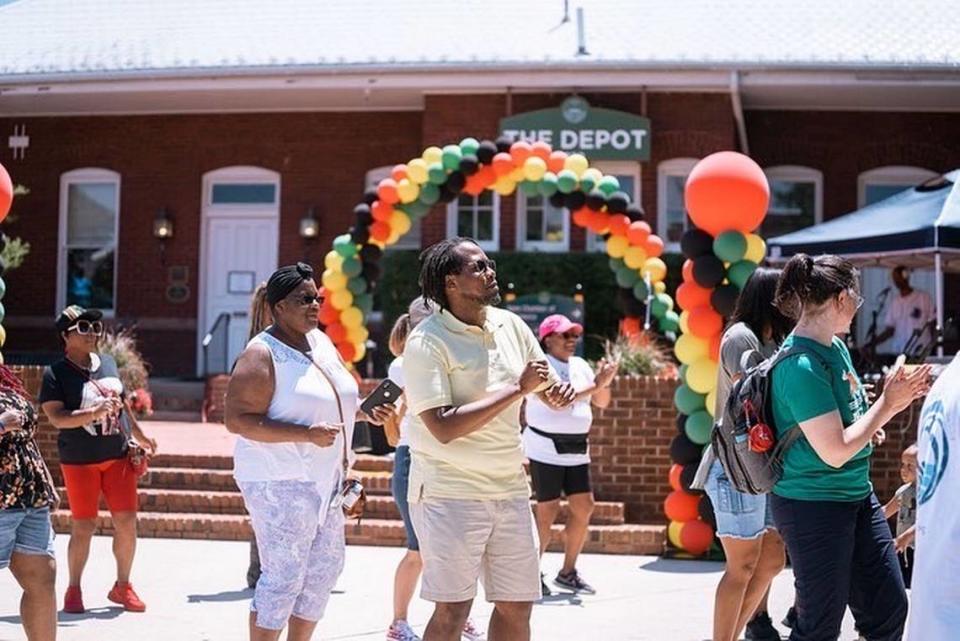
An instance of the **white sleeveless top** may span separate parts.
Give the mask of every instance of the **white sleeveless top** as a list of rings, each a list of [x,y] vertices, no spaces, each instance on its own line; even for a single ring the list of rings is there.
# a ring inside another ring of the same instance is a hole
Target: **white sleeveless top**
[[[238,437],[234,454],[234,477],[239,482],[294,480],[318,483],[320,492],[325,496],[332,496],[340,487],[342,479],[343,431],[330,447],[320,447],[310,443],[265,443]],[[263,344],[270,350],[275,374],[274,393],[266,415],[270,419],[306,426],[321,422],[340,423],[336,398],[329,382],[304,354],[290,347],[265,331],[252,338],[248,345]],[[348,456],[351,467],[355,458],[351,446],[359,395],[357,382],[343,365],[333,343],[318,329],[307,334],[313,360],[334,383],[342,401]]]

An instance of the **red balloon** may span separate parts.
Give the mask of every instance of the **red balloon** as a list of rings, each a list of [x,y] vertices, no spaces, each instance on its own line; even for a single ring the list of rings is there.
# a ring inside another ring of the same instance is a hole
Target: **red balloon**
[[[688,326],[691,333],[698,337],[708,340],[722,332],[723,324],[723,318],[708,305],[695,308],[690,311]]]
[[[626,336],[630,337],[639,334],[642,328],[642,327],[639,317],[625,317],[621,322],[621,333]]]
[[[720,356],[720,350],[722,337],[722,333],[717,333],[711,340],[709,348],[709,355],[712,360],[719,362]]]
[[[391,176],[394,180],[398,182],[403,179],[407,177],[407,166],[403,164],[398,164],[393,167],[391,171]]]
[[[474,176],[479,176],[484,188],[486,188],[494,184],[497,180],[498,176],[492,165],[484,165]]]
[[[9,212],[12,204],[13,196],[13,188],[12,179],[1,163],[0,166],[0,222],[5,219]]]
[[[371,207],[371,212],[374,219],[378,221],[388,222],[392,217],[393,211],[394,209],[392,204],[389,204],[381,200],[376,200]]]
[[[651,234],[644,244],[645,250],[648,257],[660,257],[664,251],[664,244],[661,238],[658,236]]]
[[[679,491],[683,489],[680,482],[680,478],[683,468],[680,464],[673,464],[669,470],[669,481],[670,485],[673,489]]]
[[[680,308],[684,310],[692,310],[699,307],[710,305],[711,290],[702,287],[694,282],[684,282],[677,287],[675,299]]]
[[[393,204],[399,201],[399,196],[397,192],[397,182],[391,178],[385,178],[379,182],[377,189],[378,198],[382,201],[388,204]]]
[[[556,174],[563,170],[567,154],[560,150],[551,152],[547,161],[548,170]]]
[[[714,536],[714,532],[710,525],[698,519],[686,522],[680,532],[680,542],[683,549],[692,554],[696,555],[700,555],[708,551],[712,544]]]
[[[625,236],[628,234],[630,223],[630,218],[623,214],[615,214],[610,216],[609,225],[610,233],[615,236]]]
[[[673,490],[666,498],[664,504],[664,511],[667,518],[673,521],[685,522],[694,520],[698,518],[698,506],[700,497],[680,490]]]
[[[696,284],[693,273],[693,261],[690,259],[686,259],[682,266],[682,280],[686,283]]]
[[[476,196],[480,194],[486,186],[484,178],[481,172],[477,172],[467,177],[465,185],[463,189],[464,192],[470,195]]]
[[[318,321],[326,326],[332,325],[338,321],[340,316],[340,311],[336,309],[330,303],[328,298],[321,307],[318,313]]]
[[[537,156],[545,161],[549,160],[552,151],[551,147],[548,143],[541,141],[536,141],[531,146],[531,151],[533,156]]]
[[[510,154],[504,152],[500,152],[493,157],[492,164],[493,169],[497,176],[501,176],[509,174],[515,168],[514,161]]]
[[[629,241],[632,246],[644,246],[648,239],[652,231],[649,224],[643,221],[635,221],[630,224],[627,236]]]
[[[336,345],[337,349],[345,362],[351,363],[356,355],[356,349],[353,344],[347,342],[343,342]]]
[[[390,225],[386,222],[377,220],[370,225],[370,237],[380,242],[385,242],[390,237],[391,231]]]
[[[687,179],[685,190],[685,204],[693,224],[714,236],[728,230],[737,230],[743,233],[751,233],[760,225],[766,214],[769,202],[769,185],[761,168],[749,157],[731,150],[712,154],[701,160],[694,168]]]
[[[591,230],[595,232],[596,234],[601,235],[608,233],[609,229],[609,222],[610,216],[603,212],[593,212],[591,216]]]
[[[345,341],[347,337],[347,330],[341,323],[335,322],[326,326],[325,332],[332,342],[337,343]]]
[[[532,154],[532,146],[528,141],[520,140],[513,143],[510,148],[510,155],[517,166],[521,166]]]
[[[587,207],[583,207],[573,212],[572,217],[573,222],[580,227],[588,227],[590,220],[591,211]]]

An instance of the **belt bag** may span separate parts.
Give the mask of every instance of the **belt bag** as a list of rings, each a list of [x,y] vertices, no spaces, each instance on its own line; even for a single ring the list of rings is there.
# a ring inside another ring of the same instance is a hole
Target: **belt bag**
[[[549,433],[528,425],[526,429],[530,429],[534,433],[549,439],[553,442],[557,454],[586,454],[588,450],[588,434],[567,434]]]

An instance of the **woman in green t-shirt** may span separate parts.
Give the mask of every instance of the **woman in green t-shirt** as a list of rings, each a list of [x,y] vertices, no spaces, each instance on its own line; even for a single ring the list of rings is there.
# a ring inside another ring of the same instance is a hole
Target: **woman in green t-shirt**
[[[929,368],[922,367],[907,375],[901,368],[887,377],[882,395],[870,407],[844,342],[836,336],[847,333],[861,303],[858,271],[848,260],[835,256],[810,257],[799,253],[786,264],[777,287],[776,307],[798,321],[795,330],[785,340],[781,348],[799,347],[803,351],[784,360],[773,370],[771,394],[774,423],[779,437],[797,425],[803,434],[786,452],[783,474],[771,497],[774,521],[787,547],[795,575],[797,619],[790,640],[795,641],[837,640],[846,606],[850,606],[860,633],[872,641],[900,641],[907,612],[907,598],[891,535],[869,478],[869,460],[875,440],[882,440],[882,426],[929,389]]]

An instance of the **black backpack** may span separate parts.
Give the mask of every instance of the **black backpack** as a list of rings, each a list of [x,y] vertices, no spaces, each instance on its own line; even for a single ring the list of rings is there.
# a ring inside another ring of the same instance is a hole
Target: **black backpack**
[[[819,355],[812,351],[792,346],[751,367],[748,363],[757,356],[755,349],[744,353],[741,358],[742,377],[734,383],[721,418],[716,423],[712,431],[712,447],[733,487],[740,492],[756,495],[769,493],[782,476],[784,458],[788,449],[801,435],[800,426],[795,426],[777,439],[770,401],[773,368],[784,359],[802,353],[817,359],[826,369],[827,365]],[[751,430],[755,430],[755,434],[764,434],[763,426],[767,426],[771,442],[767,443],[768,449],[758,451],[751,447]]]

